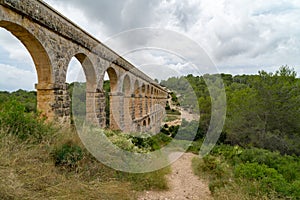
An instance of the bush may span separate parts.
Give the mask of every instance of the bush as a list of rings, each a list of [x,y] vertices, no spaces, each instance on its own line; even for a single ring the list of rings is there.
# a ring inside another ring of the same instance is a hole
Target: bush
[[[195,154],[199,154],[200,149],[201,149],[203,141],[201,140],[197,140],[199,141],[193,141],[189,147],[187,151],[190,152],[194,153]]]
[[[245,149],[240,156],[241,161],[245,163],[248,162],[255,163],[255,162],[259,164],[264,164],[270,167],[275,168],[277,162],[279,157],[280,157],[280,154],[276,152],[271,152],[267,150],[254,148],[252,149]]]
[[[249,162],[251,163],[255,163],[267,165],[268,167],[276,169],[280,174],[282,174],[285,179],[290,182],[295,181],[295,180],[300,178],[300,176],[299,161],[294,157],[285,155],[285,156],[280,155],[280,153],[276,152],[271,152],[267,150],[254,148],[255,149],[247,149],[243,150],[239,157],[242,162],[245,163]]]
[[[181,112],[177,110],[173,109],[169,110],[166,110],[166,114],[171,115],[181,115]]]
[[[169,143],[172,139],[164,134],[162,132],[151,137],[150,136],[146,138],[136,137],[132,137],[131,140],[134,145],[140,148],[145,149],[149,149],[150,151],[154,151],[159,149],[163,146]]]
[[[61,166],[72,167],[70,168],[76,167],[78,163],[83,157],[83,153],[82,148],[72,142],[73,141],[69,141],[56,148],[52,154],[52,155],[54,159],[56,167],[57,166]]]
[[[239,177],[248,179],[249,180],[256,180],[260,182],[260,190],[265,193],[273,193],[271,192],[275,190],[275,191],[285,195],[288,195],[288,191],[289,185],[284,178],[278,171],[263,164],[261,165],[257,163],[245,163],[247,164],[242,164],[238,166],[235,170],[235,176],[239,178]]]
[[[44,125],[44,120],[40,118],[34,113],[26,113],[26,109],[25,106],[18,102],[14,100],[13,100],[5,103],[4,103],[0,109],[0,127],[8,134],[16,135],[19,139],[24,140],[28,139],[30,137],[34,137],[32,138],[38,141],[40,141],[41,140],[43,135],[47,134],[47,131],[48,133],[50,129],[45,123]]]
[[[232,190],[229,188],[239,188],[245,198],[241,197],[241,199],[249,199],[248,196],[254,199],[263,199],[262,197],[270,199],[300,199],[300,181],[300,165],[299,158],[295,156],[284,156],[277,152],[271,152],[267,150],[254,148],[252,149],[244,149],[238,146],[220,145],[214,147],[210,155],[209,155],[199,162],[194,164],[194,168],[196,172],[199,171],[208,176],[210,181],[210,188],[214,195],[218,195],[219,191],[227,191]],[[228,199],[231,199],[232,194],[228,194]]]
[[[297,198],[298,199],[300,199],[300,188],[299,190],[300,186],[300,180],[296,180],[298,181],[293,182],[291,186],[290,191],[291,195]]]

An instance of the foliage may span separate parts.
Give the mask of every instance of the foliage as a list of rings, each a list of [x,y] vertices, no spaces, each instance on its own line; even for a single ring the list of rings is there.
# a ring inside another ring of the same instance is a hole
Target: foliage
[[[109,140],[115,145],[124,150],[129,151],[143,153],[145,153],[157,150],[164,146],[168,144],[172,139],[166,135],[162,133],[160,133],[155,135],[145,134],[141,135],[138,133],[131,133],[131,134],[119,132],[120,131],[116,131],[106,130],[105,133]]]
[[[8,93],[10,92],[4,92],[0,91],[0,105],[7,103],[13,100],[17,101],[19,103],[25,107],[25,111],[29,113],[30,112],[37,112],[37,111],[36,107],[37,103],[36,97],[37,95],[35,91],[30,91],[30,92],[22,90],[19,90],[14,92]]]
[[[288,188],[288,184],[287,182],[280,173],[273,168],[269,168],[269,167],[265,165],[261,165],[257,163],[248,163],[244,164],[241,164],[236,167],[235,172],[235,176],[237,177],[241,177],[250,180],[256,180],[260,182],[259,186],[260,188],[259,189],[267,193],[271,193],[274,190],[279,193],[283,193],[283,195],[289,195]]]
[[[46,135],[52,129],[47,125],[45,124],[43,119],[39,118],[39,116],[35,113],[28,113],[26,108],[23,104],[16,101],[16,100],[12,100],[2,104],[0,108],[0,125],[1,129],[5,131],[8,134],[16,135],[20,140],[26,140],[30,137],[35,141],[40,141],[44,135]]]
[[[299,157],[293,156],[281,155],[277,152],[272,152],[267,150],[254,148],[244,149],[238,146],[220,145],[214,148],[211,154],[201,160],[199,159],[193,161],[193,165],[196,175],[207,174],[210,180],[210,188],[214,195],[218,195],[220,191],[239,187],[242,191],[243,195],[250,196],[258,198],[264,196],[269,199],[275,197],[284,199],[288,198],[293,199],[300,199],[299,189],[295,187],[299,185],[300,175],[300,161]],[[228,195],[234,195],[229,192]]]
[[[82,117],[84,118],[86,114],[86,83],[74,82],[68,85],[68,91],[72,103],[70,108],[71,112],[71,116]]]
[[[166,122],[171,122],[177,120],[181,119],[180,118],[180,116],[168,115],[167,115],[164,120]]]
[[[71,141],[69,141],[65,143],[60,146],[56,147],[52,154],[52,156],[55,161],[55,165],[58,166],[64,166],[68,167],[73,168],[77,166],[79,161],[83,158],[83,153],[82,149],[78,145],[74,144],[74,142],[70,140]]]
[[[106,118],[106,126],[108,127],[110,123],[110,96],[109,98],[110,90],[110,82],[111,81],[108,80],[104,81],[103,88],[103,89],[105,92],[105,98],[106,104],[105,108]]]
[[[181,115],[180,111],[173,109],[169,109],[171,110],[166,109],[166,114],[169,115]]]
[[[300,155],[300,125],[299,121],[300,117],[300,79],[296,77],[296,72],[287,66],[282,66],[274,73],[268,73],[264,71],[260,71],[257,75],[241,75],[233,76],[229,74],[221,74],[226,91],[227,101],[227,111],[225,125],[219,143],[235,145],[239,145],[243,147],[255,147],[267,149],[273,151],[278,151],[282,154],[296,155]],[[189,75],[185,77],[173,77],[161,82],[164,85],[176,92],[181,106],[185,108],[197,109],[189,97],[196,93],[198,100],[200,114],[199,129],[197,133],[197,139],[202,139],[206,134],[210,124],[211,114],[211,99],[213,97],[217,105],[216,109],[223,105],[218,96],[219,89],[215,85],[222,85],[217,78],[218,75],[210,75],[206,74],[202,76],[197,76]],[[213,86],[208,90],[208,84]],[[190,86],[194,90],[188,90]]]
[[[46,125],[35,113],[28,113],[22,104],[15,101],[7,101],[1,104],[0,121],[0,161],[1,165],[0,172],[0,198],[5,199],[61,199],[63,196],[71,199],[97,199],[100,197],[104,199],[136,199],[136,191],[155,189],[163,190],[168,188],[165,176],[171,170],[167,168],[155,172],[143,174],[131,174],[120,172],[105,166],[97,161],[83,146],[75,130],[58,127],[50,124]],[[168,142],[169,137],[162,135],[153,136],[152,142],[146,143],[153,147],[152,144],[161,145]],[[18,127],[13,129],[15,131],[9,131],[11,126]],[[25,133],[20,139],[20,130]],[[147,146],[142,141],[141,146]],[[12,123],[16,120],[16,124]],[[40,126],[44,128],[36,128]]]

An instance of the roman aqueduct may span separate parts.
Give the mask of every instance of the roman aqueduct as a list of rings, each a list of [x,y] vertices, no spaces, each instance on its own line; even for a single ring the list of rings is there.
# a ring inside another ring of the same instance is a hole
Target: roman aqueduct
[[[37,71],[38,81],[36,85],[38,108],[49,120],[58,120],[65,123],[70,123],[70,107],[71,101],[67,90],[66,75],[70,61],[74,56],[81,63],[86,77],[86,117],[89,121],[102,127],[106,127],[105,100],[105,96],[103,88],[104,76],[107,71],[109,76],[111,89],[110,98],[110,129],[119,129],[125,131],[148,131],[155,132],[159,131],[168,95],[167,91],[157,84],[150,78],[120,56],[89,34],[80,28],[41,0],[0,0],[0,27],[4,28],[9,31],[22,42],[29,52],[33,60]]]

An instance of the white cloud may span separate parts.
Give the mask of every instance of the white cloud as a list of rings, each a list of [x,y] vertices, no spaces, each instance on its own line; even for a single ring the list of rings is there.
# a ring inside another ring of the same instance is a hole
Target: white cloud
[[[32,69],[33,63],[33,61],[30,54],[22,43],[14,36],[9,32],[4,29],[1,28],[0,31],[0,44],[2,49],[8,54],[8,58],[5,58],[12,61],[18,65],[22,65],[23,67],[27,67],[27,69]],[[4,54],[4,52],[1,53]],[[1,64],[1,60],[0,62]]]
[[[0,90],[8,91],[12,91],[20,89],[30,90],[34,90],[34,84],[37,83],[37,75],[33,72],[17,68],[13,66],[0,64]]]
[[[73,57],[70,62],[68,68],[66,80],[67,83],[78,82],[86,82],[86,78],[81,64],[77,59]]]

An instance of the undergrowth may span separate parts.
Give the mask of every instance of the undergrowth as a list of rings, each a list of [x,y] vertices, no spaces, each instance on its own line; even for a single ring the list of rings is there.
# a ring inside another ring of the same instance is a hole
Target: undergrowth
[[[38,114],[27,112],[22,105],[15,101],[6,103],[0,107],[0,195],[0,199],[123,199],[137,199],[137,191],[150,190],[163,190],[168,188],[165,175],[169,173],[169,168],[149,173],[141,174],[130,174],[114,170],[102,164],[98,161],[86,150],[77,134],[75,129],[67,128],[52,124],[46,124],[43,119],[39,118]],[[157,136],[146,141],[142,140],[129,140],[133,145],[150,150],[154,150],[167,141],[163,136]],[[119,140],[124,140],[127,138],[122,138]]]
[[[209,187],[216,200],[217,199],[300,199],[300,157],[283,155],[277,152],[271,152],[267,150],[254,148],[246,149],[236,146],[234,147],[225,145],[215,146],[211,154],[201,159],[197,158],[193,160],[193,168],[195,173],[200,176],[209,180]]]

